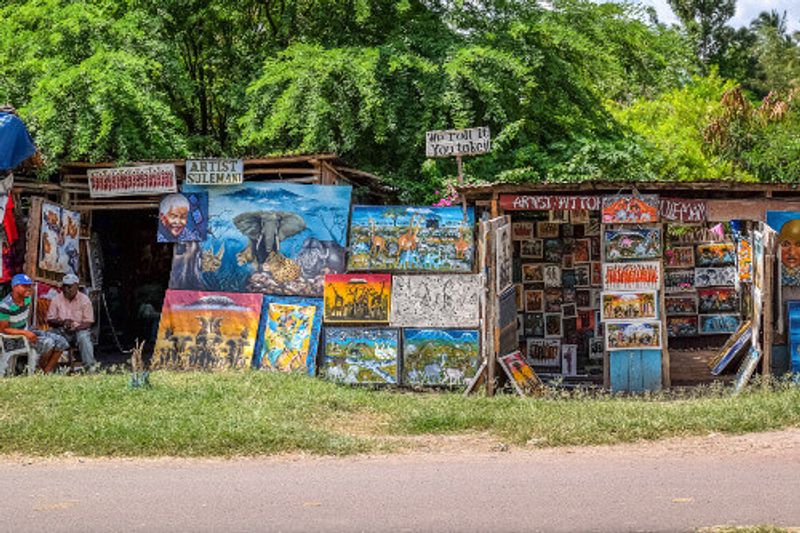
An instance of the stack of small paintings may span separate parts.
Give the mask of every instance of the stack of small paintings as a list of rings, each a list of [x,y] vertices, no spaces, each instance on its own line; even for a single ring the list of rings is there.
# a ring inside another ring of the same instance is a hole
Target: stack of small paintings
[[[479,332],[475,330],[435,329],[422,329],[408,328],[403,331],[403,383],[407,385],[430,385],[463,386],[474,377],[480,361],[479,342]]]
[[[324,333],[324,354],[320,371],[320,376],[332,381],[348,384],[398,384],[398,354],[400,343],[399,329],[389,328],[342,327],[326,327]]]
[[[314,376],[316,368],[316,359],[320,336],[323,301],[318,298],[264,295],[254,354],[253,366],[261,369],[288,372],[302,372]]]
[[[327,274],[325,278],[324,301],[324,316],[326,323],[367,322],[388,323],[390,318],[391,292],[391,274]]]

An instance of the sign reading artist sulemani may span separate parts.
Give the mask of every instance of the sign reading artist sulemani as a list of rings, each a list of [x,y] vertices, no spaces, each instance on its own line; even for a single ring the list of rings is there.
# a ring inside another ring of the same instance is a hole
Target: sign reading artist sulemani
[[[241,184],[243,181],[243,159],[220,159],[198,159],[186,161],[186,173],[184,183],[188,184],[203,185],[222,185]]]
[[[446,130],[430,131],[426,133],[426,157],[451,157],[465,155],[475,155],[490,152],[491,146],[490,131],[488,127],[480,127],[461,130]]]

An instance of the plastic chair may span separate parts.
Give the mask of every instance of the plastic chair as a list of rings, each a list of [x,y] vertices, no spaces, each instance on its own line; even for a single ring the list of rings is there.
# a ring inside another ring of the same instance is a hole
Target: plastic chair
[[[18,358],[21,356],[27,357],[28,375],[33,375],[38,361],[38,355],[35,350],[31,347],[27,337],[20,335],[12,335],[0,334],[0,377],[14,374]]]

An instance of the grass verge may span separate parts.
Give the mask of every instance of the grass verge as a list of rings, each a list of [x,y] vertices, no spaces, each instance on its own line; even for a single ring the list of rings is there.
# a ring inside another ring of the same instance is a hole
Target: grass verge
[[[419,394],[343,387],[302,376],[253,372],[212,374],[159,372],[151,375],[153,389],[127,389],[127,375],[52,376],[22,377],[0,380],[0,454],[48,455],[70,453],[86,456],[207,456],[264,455],[292,452],[341,455],[368,452],[391,451],[403,437],[484,433],[510,444],[545,446],[609,444],[704,434],[709,432],[732,433],[756,432],[800,425],[800,388],[785,384],[768,393],[759,388],[734,397],[722,389],[709,389],[702,394],[680,399],[664,395],[628,398],[605,395],[580,396],[555,393],[544,399],[522,399],[510,396],[465,398],[453,393]]]

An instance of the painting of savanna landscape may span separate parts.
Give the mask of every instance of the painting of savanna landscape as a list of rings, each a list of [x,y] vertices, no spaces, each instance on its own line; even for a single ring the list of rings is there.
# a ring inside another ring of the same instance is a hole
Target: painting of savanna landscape
[[[479,346],[479,335],[477,330],[436,329],[409,329],[404,330],[403,357],[403,374],[404,384],[417,385],[438,385],[461,386],[474,377],[480,361]]]
[[[399,330],[390,328],[330,327],[326,327],[324,335],[325,352],[320,375],[329,380],[349,384],[397,384],[398,373]]]

